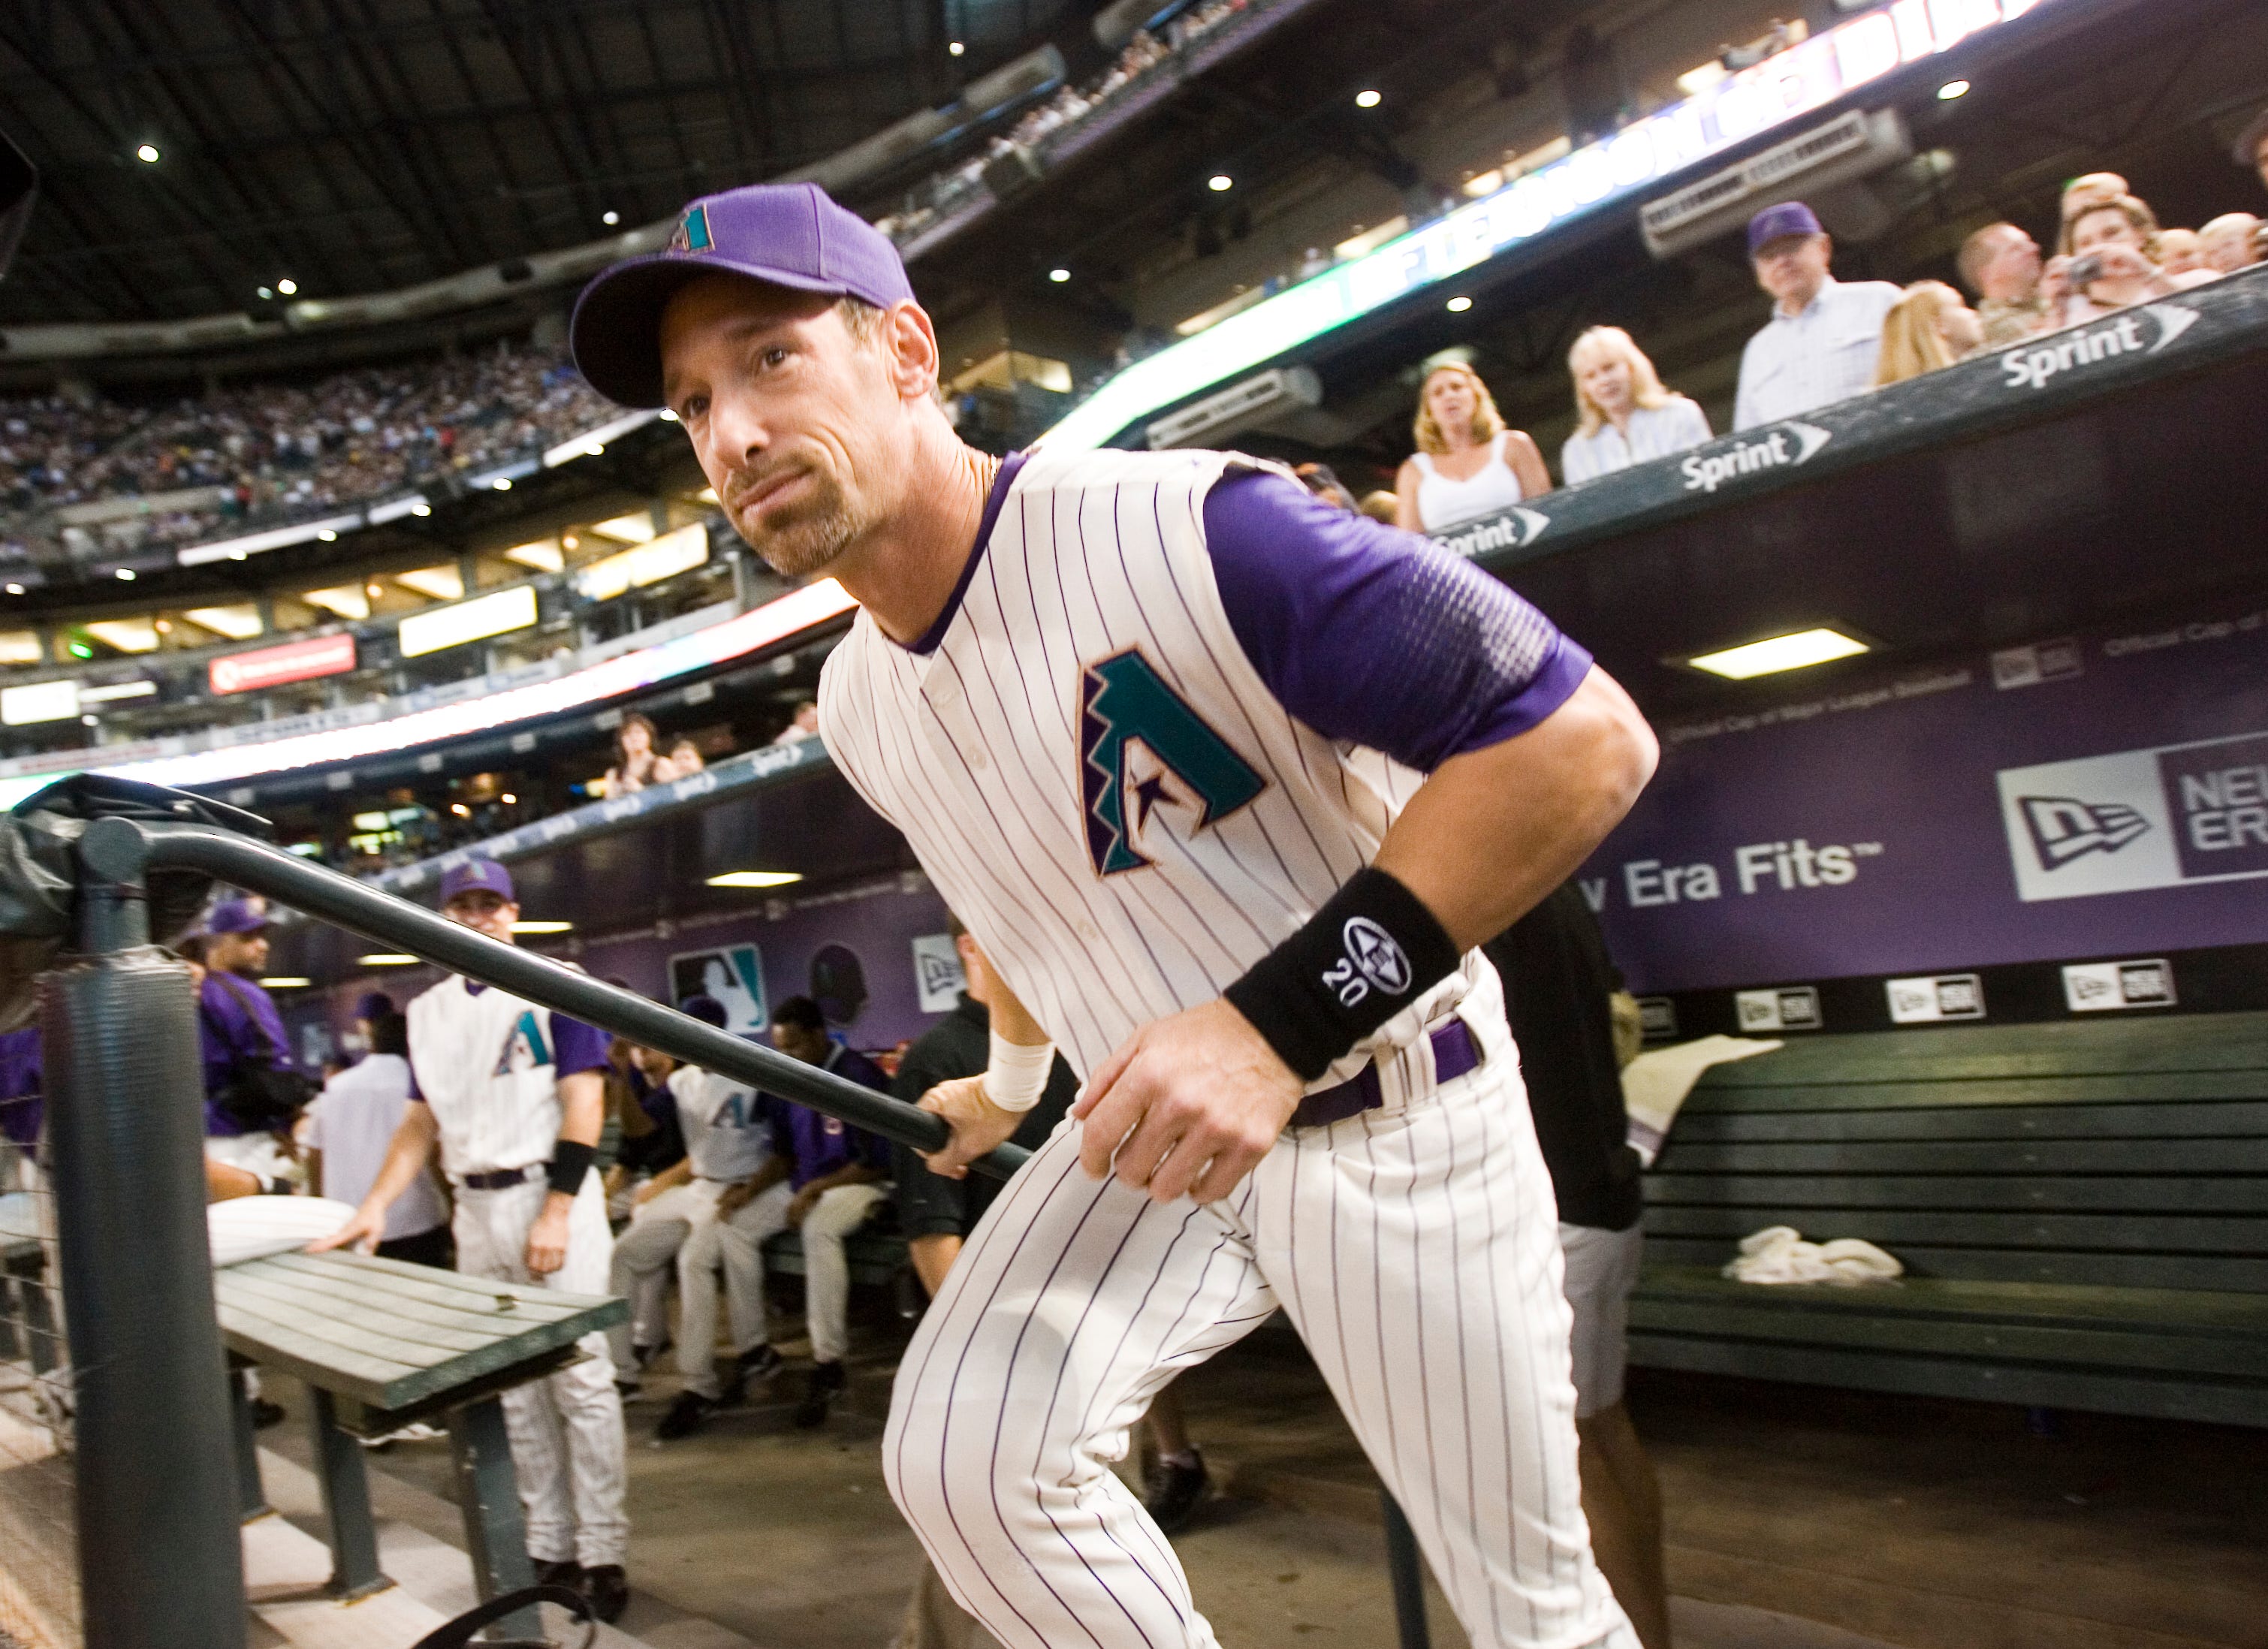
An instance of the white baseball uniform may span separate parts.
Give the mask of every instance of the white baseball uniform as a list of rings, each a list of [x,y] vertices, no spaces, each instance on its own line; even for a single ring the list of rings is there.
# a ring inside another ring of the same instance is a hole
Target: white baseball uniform
[[[862,614],[824,669],[821,732],[853,784],[896,826],[1016,993],[1085,1075],[1144,1022],[1212,1000],[1368,863],[1425,769],[1535,725],[1574,691],[1590,661],[1528,606],[1461,562],[1312,500],[1291,481],[1216,453],[1041,453],[1003,468],[961,587],[929,636],[901,647]],[[1591,1558],[1580,1504],[1569,1343],[1551,1187],[1533,1133],[1494,972],[1477,953],[1311,1086],[1311,1094],[1367,1091],[1370,1107],[1327,1125],[1292,1128],[1230,1199],[1165,1205],[1079,1168],[1077,1128],[1058,1131],[981,1221],[902,1362],[884,1453],[891,1488],[956,1597],[1009,1649],[1213,1645],[1171,1550],[1108,1467],[1155,1392],[1281,1307],[1289,1314],[1418,1537],[1475,1645],[1635,1649],[1636,1640]]]
[[[612,1241],[600,1178],[590,1173],[571,1205],[564,1264],[543,1278],[532,1277],[524,1263],[527,1236],[549,1193],[543,1169],[556,1146],[562,1118],[557,1077],[604,1063],[604,1041],[592,1028],[504,992],[451,976],[414,998],[406,1011],[416,1093],[430,1108],[438,1130],[442,1166],[454,1189],[453,1231],[460,1271],[594,1296],[608,1293]],[[628,1542],[624,1424],[605,1335],[594,1332],[578,1343],[584,1359],[544,1380],[512,1388],[502,1397],[532,1557],[540,1562],[578,1561],[586,1567],[623,1564]],[[508,1185],[477,1187],[469,1180],[517,1173],[522,1177]]]

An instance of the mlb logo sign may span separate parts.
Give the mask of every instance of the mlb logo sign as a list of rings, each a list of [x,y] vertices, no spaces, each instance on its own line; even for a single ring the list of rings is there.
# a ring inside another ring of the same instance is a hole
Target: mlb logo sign
[[[679,953],[668,959],[673,1001],[680,1003],[695,995],[708,995],[723,1004],[726,1012],[726,1031],[751,1041],[762,1037],[770,1027],[760,949],[751,944]]]

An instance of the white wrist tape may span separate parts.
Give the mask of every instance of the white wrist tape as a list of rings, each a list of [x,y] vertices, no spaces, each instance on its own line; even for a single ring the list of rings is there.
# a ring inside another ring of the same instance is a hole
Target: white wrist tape
[[[996,1029],[990,1034],[989,1062],[983,1086],[986,1097],[1000,1109],[1020,1113],[1033,1109],[1043,1093],[1052,1067],[1055,1049],[1051,1042],[1027,1047],[1005,1041]]]

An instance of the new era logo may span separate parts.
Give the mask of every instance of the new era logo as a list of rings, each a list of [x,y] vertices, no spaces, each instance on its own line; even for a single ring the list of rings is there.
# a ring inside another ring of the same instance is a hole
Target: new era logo
[[[2120,803],[2091,804],[2071,798],[2028,797],[2016,799],[2043,867],[2054,868],[2093,851],[2113,852],[2146,833],[2150,822],[2134,807]]]

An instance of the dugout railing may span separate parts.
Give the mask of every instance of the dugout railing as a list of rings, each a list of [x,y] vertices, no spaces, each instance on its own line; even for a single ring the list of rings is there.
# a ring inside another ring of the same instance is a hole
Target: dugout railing
[[[950,1136],[943,1120],[538,955],[494,939],[247,836],[205,826],[107,817],[89,824],[77,843],[77,894],[70,946],[38,979],[40,1024],[47,1052],[49,1145],[69,1353],[76,1389],[76,1485],[85,1645],[91,1649],[242,1649],[247,1641],[239,1475],[204,1215],[196,1027],[188,966],[151,940],[146,887],[152,870],[202,872],[653,1049],[798,1102],[920,1152],[941,1149]],[[1415,1542],[1390,1499],[1385,1512],[1396,1611],[1404,1645],[1426,1642]],[[1005,1180],[1027,1154],[1006,1145],[973,1166]]]

